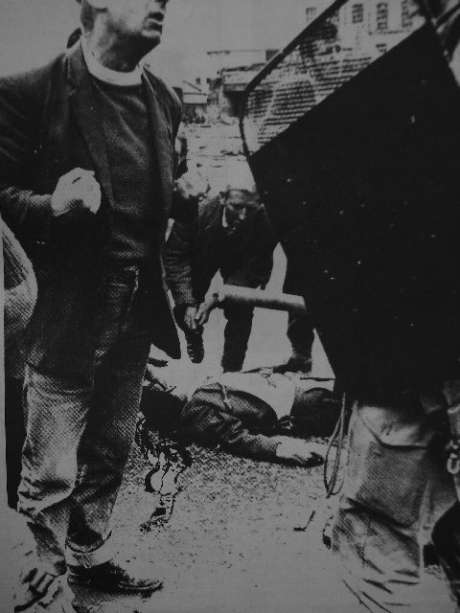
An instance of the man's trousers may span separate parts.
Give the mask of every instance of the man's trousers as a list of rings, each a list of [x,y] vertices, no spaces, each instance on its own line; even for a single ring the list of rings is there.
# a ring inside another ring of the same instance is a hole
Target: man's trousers
[[[224,332],[224,345],[221,363],[224,372],[234,372],[242,370],[252,327],[253,316],[254,308],[244,304],[226,304],[223,310],[226,321]],[[188,351],[193,353],[193,346],[202,347],[202,342],[203,329],[201,328],[195,331],[190,331],[185,324],[184,320],[185,310],[186,306],[182,305],[174,309],[174,313],[176,321],[179,327],[183,331],[187,341]]]
[[[147,320],[155,315],[147,310],[148,294],[143,286],[138,266],[128,266],[106,273],[101,283],[99,309],[95,319],[95,344],[93,377],[87,381],[61,377],[52,373],[43,373],[28,365],[26,371],[24,393],[27,427],[26,439],[23,451],[22,479],[19,489],[19,510],[26,516],[35,539],[42,564],[53,574],[65,572],[66,564],[90,566],[108,561],[112,556],[109,540],[112,510],[115,503],[133,438],[143,378],[150,345]],[[59,304],[55,315],[59,318]]]
[[[417,591],[423,570],[423,546],[431,540],[448,577],[454,599],[459,599],[460,593],[457,582],[460,578],[460,514],[454,477],[447,472],[445,449],[450,437],[446,410],[460,390],[458,381],[452,388],[455,395],[447,394],[447,401],[439,402],[433,397],[421,396],[421,401],[399,406],[387,406],[366,402],[355,403],[349,429],[349,449],[345,480],[333,533],[333,548],[340,557],[345,583],[369,611],[426,611]]]
[[[224,306],[224,315],[227,320],[224,331],[224,346],[221,364],[224,372],[235,372],[242,371],[252,326],[254,308],[243,304],[229,304]]]

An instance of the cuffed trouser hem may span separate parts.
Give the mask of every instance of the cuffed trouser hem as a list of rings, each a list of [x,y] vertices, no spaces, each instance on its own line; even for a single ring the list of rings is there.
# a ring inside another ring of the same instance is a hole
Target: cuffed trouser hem
[[[354,578],[351,575],[342,577],[342,582],[351,593],[355,596],[362,607],[371,613],[392,613],[392,609],[387,607],[383,604],[377,602],[367,594],[365,589],[362,585],[358,586]],[[403,607],[410,605],[408,604],[398,603],[398,607],[404,610]]]
[[[431,600],[426,601],[426,595],[420,588],[420,586],[415,586],[410,601],[405,602],[401,601],[388,603],[381,601],[378,602],[373,598],[374,586],[370,584],[366,586],[356,583],[354,578],[346,577],[342,579],[343,583],[359,602],[360,608],[355,611],[359,611],[373,613],[432,613],[438,603]],[[444,601],[441,606],[441,611],[446,611],[447,601]],[[458,613],[458,609],[452,609],[452,612]],[[382,594],[386,592],[383,589]]]
[[[65,553],[66,561],[69,567],[76,566],[87,568],[92,568],[110,561],[114,556],[113,544],[110,536],[101,546],[93,550],[87,550],[79,549],[67,543]]]

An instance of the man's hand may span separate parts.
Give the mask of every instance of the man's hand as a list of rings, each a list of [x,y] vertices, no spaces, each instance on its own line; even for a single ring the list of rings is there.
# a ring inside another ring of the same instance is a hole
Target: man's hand
[[[51,198],[51,207],[53,216],[60,216],[74,209],[85,209],[95,214],[99,209],[101,201],[101,190],[99,185],[94,176],[94,171],[85,170],[80,168],[75,168],[61,177],[60,177]]]
[[[217,307],[219,302],[217,296],[213,294],[212,296],[208,297],[202,302],[198,308],[195,318],[197,323],[200,327],[204,326],[207,322],[209,318],[210,314],[213,309]]]
[[[198,331],[199,327],[197,320],[197,314],[198,310],[196,306],[190,305],[186,307],[184,315],[184,322],[186,326],[189,330],[194,332]]]
[[[33,560],[27,562],[27,567],[22,570],[19,584],[16,587],[14,597],[14,611],[22,611],[31,608],[35,603],[39,603],[40,609],[44,609],[51,608],[57,598],[63,589],[61,578],[62,577],[50,574],[46,568],[37,560],[35,562],[35,555]],[[39,609],[34,607],[34,611]]]
[[[210,185],[206,177],[200,172],[196,166],[191,168],[175,182],[175,193],[179,195],[184,200],[191,202],[198,201],[206,196],[210,189]]]
[[[168,383],[163,378],[159,376],[157,370],[154,365],[148,363],[146,367],[144,382],[146,384],[150,387],[162,391],[167,391],[169,387]]]
[[[321,454],[322,446],[315,443],[310,443],[304,440],[285,436],[277,436],[272,438],[279,442],[276,451],[276,457],[299,465],[308,467],[315,466],[322,464],[324,460]]]

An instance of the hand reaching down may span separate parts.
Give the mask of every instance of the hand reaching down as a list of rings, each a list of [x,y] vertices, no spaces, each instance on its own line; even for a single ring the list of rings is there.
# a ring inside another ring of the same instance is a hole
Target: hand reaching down
[[[201,173],[197,166],[193,166],[175,182],[175,193],[183,200],[191,202],[197,202],[206,196],[210,190],[210,186],[209,182],[202,172]]]
[[[195,317],[195,321],[197,322],[198,326],[204,326],[208,322],[210,314],[219,304],[218,297],[214,294],[206,298],[199,306]]]
[[[294,438],[286,436],[277,436],[272,438],[279,442],[276,451],[276,457],[287,462],[302,466],[309,467],[321,465],[324,461],[322,454],[322,446],[316,443],[307,442],[303,439]]]
[[[197,307],[191,305],[186,307],[184,315],[184,322],[190,332],[199,332],[199,327],[197,321]]]

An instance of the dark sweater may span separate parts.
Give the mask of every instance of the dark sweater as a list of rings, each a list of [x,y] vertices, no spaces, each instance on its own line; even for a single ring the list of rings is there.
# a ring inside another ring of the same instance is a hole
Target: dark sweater
[[[112,211],[111,238],[108,249],[109,258],[126,263],[144,262],[150,258],[154,250],[155,226],[158,220],[158,207],[155,207],[155,185],[158,181],[158,174],[153,154],[146,102],[142,85],[134,86],[120,86],[108,84],[93,78],[96,92],[100,100],[103,125],[111,176],[115,207]]]

